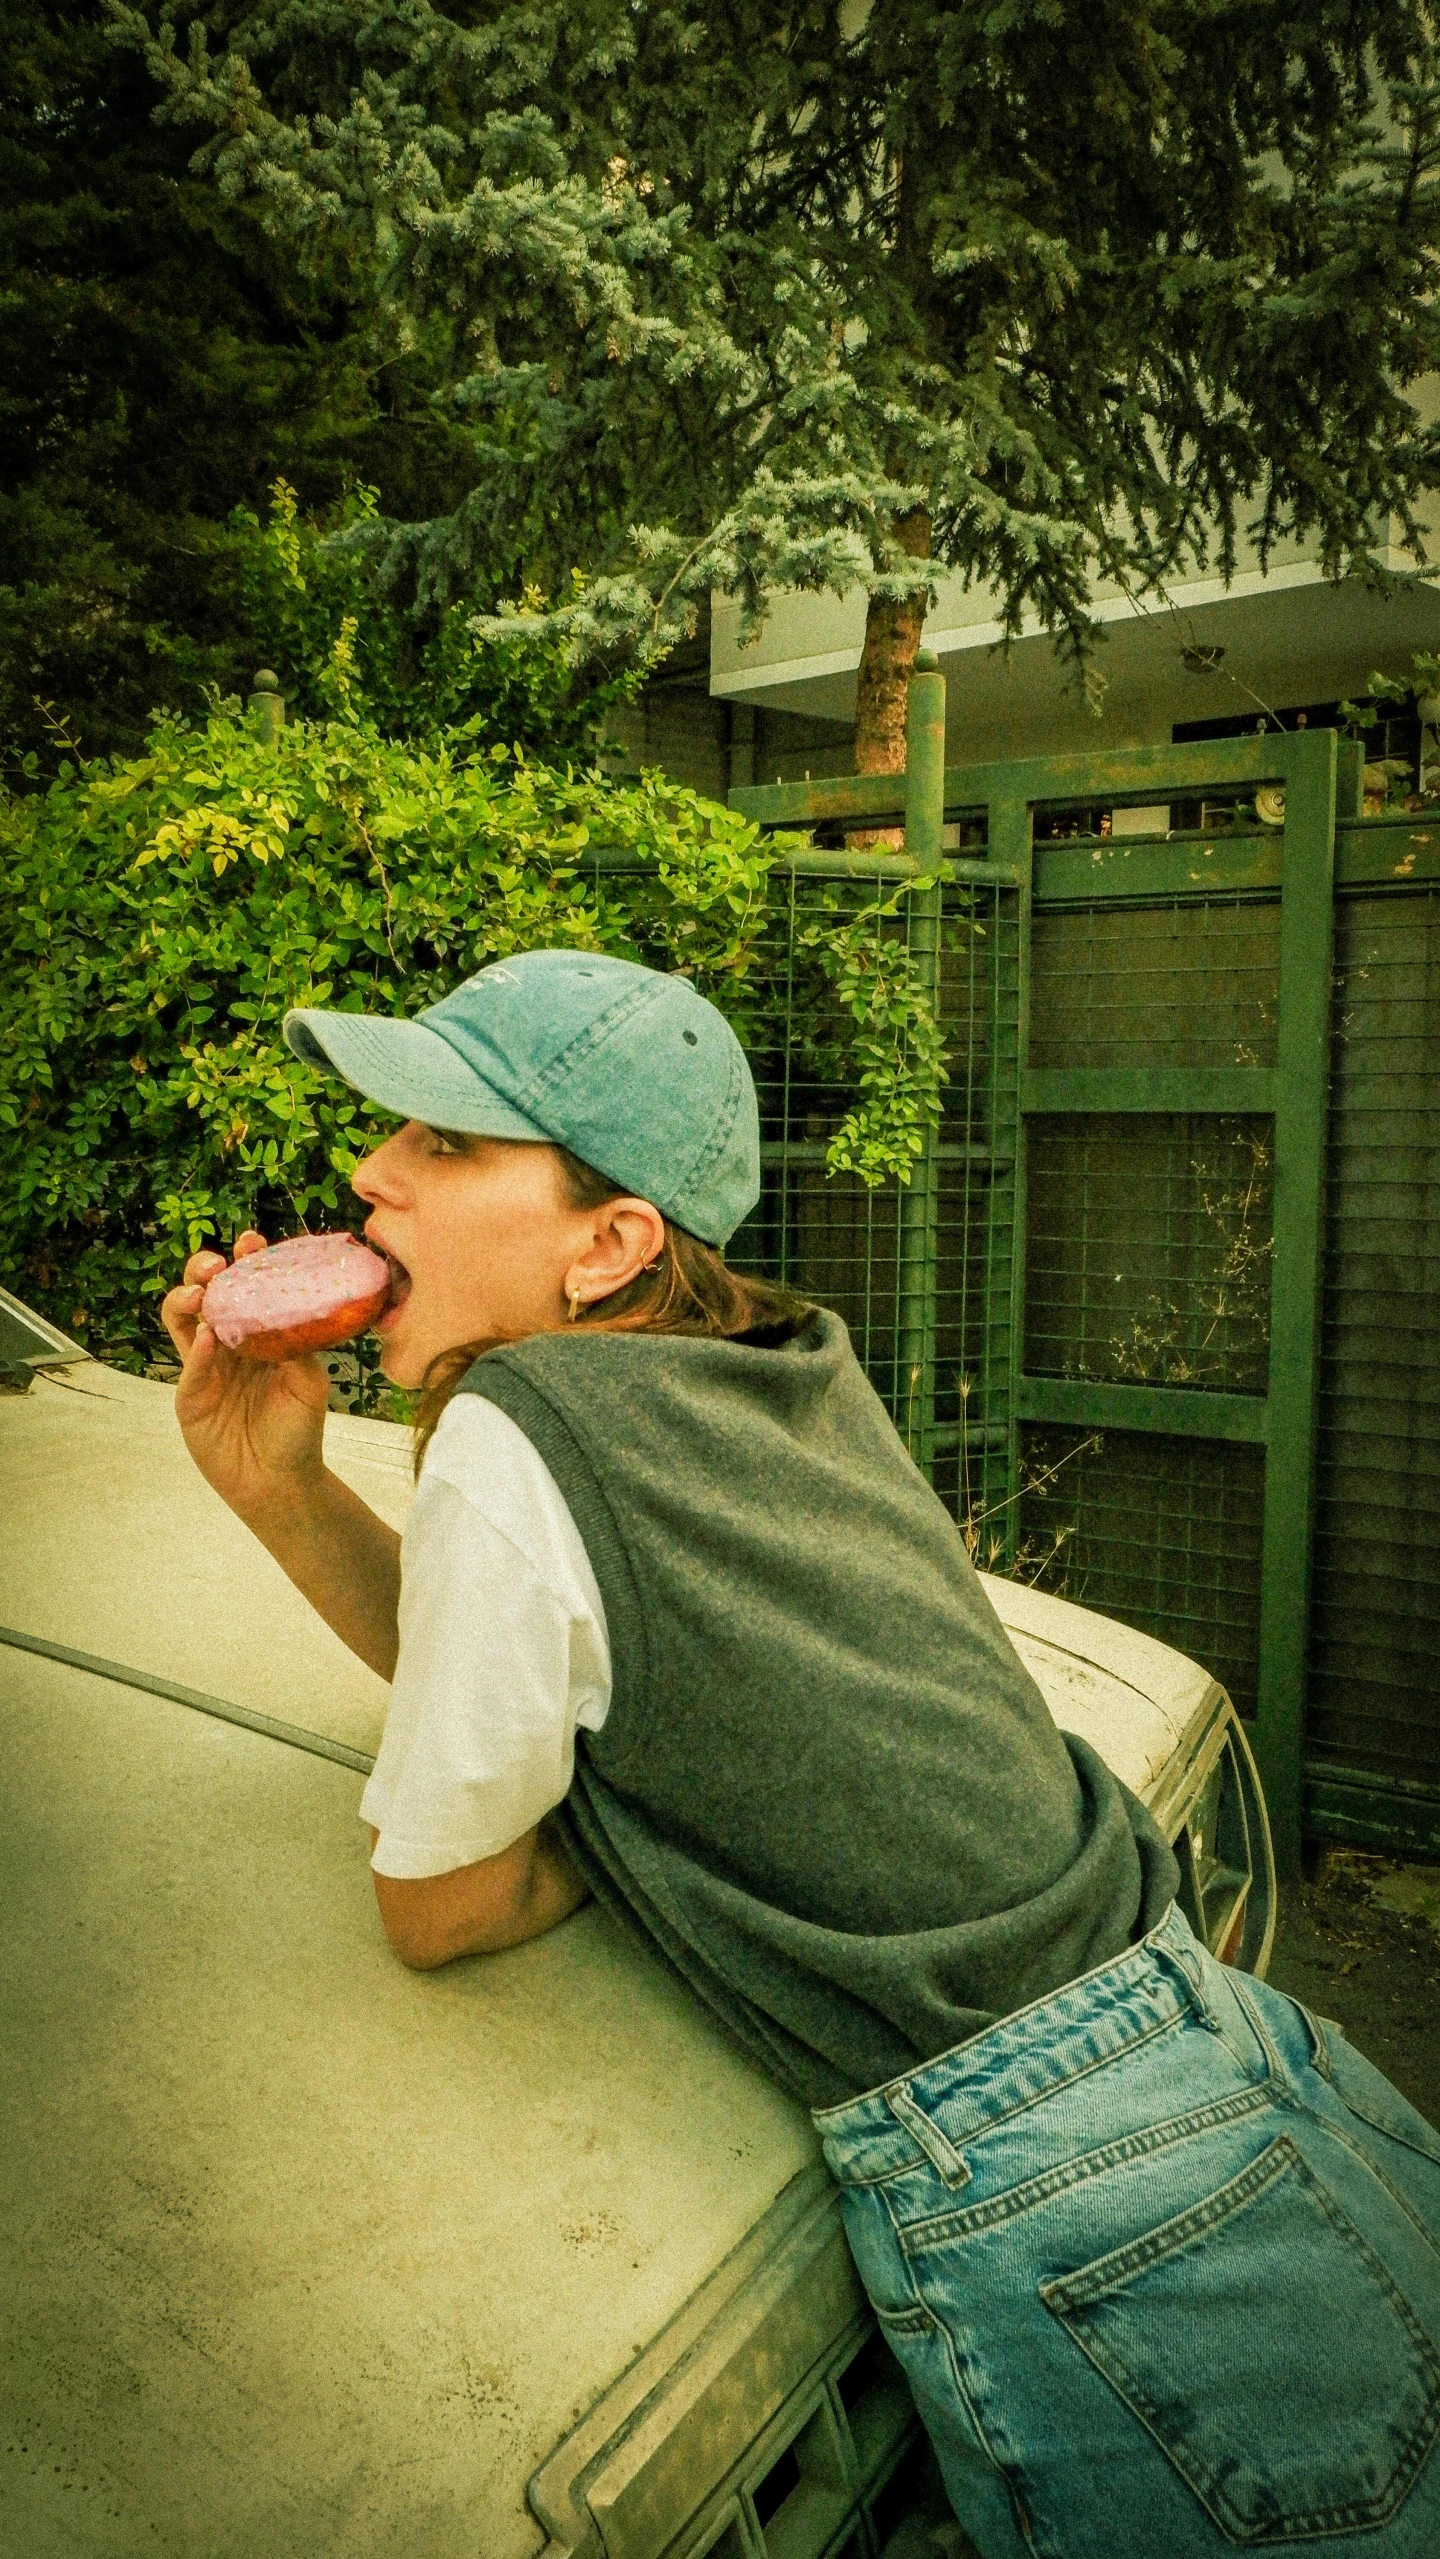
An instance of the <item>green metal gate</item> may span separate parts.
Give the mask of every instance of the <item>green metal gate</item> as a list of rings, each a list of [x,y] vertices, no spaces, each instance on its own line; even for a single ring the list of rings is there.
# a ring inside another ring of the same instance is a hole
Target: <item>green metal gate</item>
[[[850,827],[904,820],[904,850],[810,852],[792,866],[790,903],[944,866],[945,886],[908,903],[904,929],[934,988],[951,1056],[945,1115],[908,1191],[871,1194],[820,1169],[841,1096],[799,1076],[786,1040],[763,1087],[767,1196],[737,1250],[839,1306],[916,1457],[968,1526],[981,1561],[1025,1572],[1160,1635],[1213,1667],[1252,1722],[1280,1854],[1294,1863],[1304,1818],[1346,1836],[1440,1842],[1440,1704],[1434,1693],[1440,1470],[1436,1303],[1440,1264],[1440,834],[1359,819],[1360,752],[1326,731],[944,771],[944,679],[923,663],[912,685],[908,773],[734,792],[732,804],[768,825]],[[1150,831],[1035,839],[1055,810],[1100,807]],[[1248,823],[1216,825],[1207,797],[1247,794]],[[1197,803],[1212,827],[1169,828],[1175,802]]]
[[[1306,1810],[1315,1826],[1363,1845],[1440,1855],[1440,825],[1414,819],[1341,830],[1337,842],[1335,993],[1315,1565],[1306,1722]]]

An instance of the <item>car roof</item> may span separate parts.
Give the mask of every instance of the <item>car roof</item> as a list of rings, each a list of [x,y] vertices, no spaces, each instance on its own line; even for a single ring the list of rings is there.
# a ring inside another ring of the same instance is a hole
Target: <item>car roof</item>
[[[520,2559],[544,2539],[524,2499],[529,2474],[818,2153],[809,2118],[750,2065],[670,1977],[593,1905],[555,1934],[481,1964],[418,1977],[396,1964],[378,1930],[353,1769],[52,1659],[6,1648],[3,2041],[5,2331],[0,2497],[17,2550],[133,2553],[140,2513],[148,2550],[265,2559],[386,2553]],[[189,1467],[164,1388],[75,1368],[0,1403],[0,1456],[9,1488],[0,1617],[9,1627],[238,1697],[356,1746],[374,1747],[385,1693],[308,1611]],[[335,1417],[331,1458],[379,1507],[404,1508],[401,1436]]]
[[[1003,1578],[981,1575],[982,1582],[1020,1656],[1038,1683],[1059,1726],[1083,1736],[1141,1800],[1152,1802],[1169,1790],[1165,1781],[1178,1752],[1187,1751],[1212,1718],[1223,1694],[1209,1671],[1158,1640],[1074,1602]]]
[[[0,1402],[0,1444],[19,1528],[5,1538],[6,1620],[76,1649],[126,1663],[374,1754],[389,1692],[331,1633],[193,1468],[179,1436],[170,1387],[87,1362],[38,1378],[30,1394]],[[1145,1797],[1218,1693],[1208,1672],[1167,1645],[1065,1599],[993,1575],[981,1582],[1061,1726],[1088,1739],[1133,1791]],[[401,1527],[414,1491],[410,1433],[398,1425],[332,1413],[326,1422],[326,1459],[384,1518]]]
[[[79,1361],[0,1401],[0,1458],[7,1487],[0,1622],[50,1651],[1,1650],[7,1762],[3,1986],[6,2294],[15,2309],[0,2354],[13,2425],[0,2445],[0,2492],[19,2548],[130,2553],[140,2513],[150,2549],[250,2559],[471,2552],[520,2559],[543,2538],[525,2502],[525,2480],[818,2155],[809,2119],[744,2060],[667,1973],[593,1906],[555,1934],[481,1964],[416,1977],[385,1948],[369,1888],[357,1773],[378,1743],[387,1692],[315,1616],[189,1463],[166,1386]],[[1138,1791],[1149,1792],[1215,1685],[1168,1649],[1050,1596],[992,1580],[985,1586],[1062,1723],[1085,1733]],[[332,1414],[326,1456],[377,1511],[399,1525],[412,1492],[408,1433]],[[78,1653],[297,1731],[297,1747],[75,1665]]]

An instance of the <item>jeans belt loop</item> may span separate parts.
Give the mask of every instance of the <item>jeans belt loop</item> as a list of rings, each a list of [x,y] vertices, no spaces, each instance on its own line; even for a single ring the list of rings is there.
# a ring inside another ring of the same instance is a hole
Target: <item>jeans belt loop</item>
[[[1160,1932],[1156,1932],[1156,1939],[1151,1941],[1154,1955],[1171,1970],[1183,1987],[1183,1995],[1200,2023],[1212,2032],[1220,2033],[1221,2029],[1207,1999],[1197,1941],[1192,1956],[1191,1950],[1158,1941]]]
[[[1258,2057],[1264,2058],[1267,2074],[1273,2077],[1278,2066],[1266,2035],[1236,1986],[1230,1972],[1197,1939],[1194,1974],[1184,1957],[1171,1956],[1184,1980],[1199,2022],[1225,2045],[1241,2068],[1253,2074]]]
[[[970,2182],[971,2172],[966,2161],[908,2093],[903,2086],[887,2093],[886,2101],[891,2111],[924,2152],[947,2186],[958,2188]]]

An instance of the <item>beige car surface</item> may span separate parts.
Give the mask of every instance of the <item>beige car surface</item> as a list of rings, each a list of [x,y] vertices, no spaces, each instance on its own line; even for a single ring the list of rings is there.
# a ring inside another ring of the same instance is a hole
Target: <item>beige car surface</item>
[[[708,2550],[725,2559],[816,2553],[881,2549],[887,2488],[914,2424],[874,2346],[807,2117],[742,2059],[668,1975],[593,1907],[534,1945],[423,1977],[404,1972],[383,1944],[357,1805],[387,1692],[325,1629],[190,1466],[165,1387],[77,1360],[0,1399],[3,1790],[0,2140],[3,2144],[0,2547],[19,2558],[514,2559],[548,2548],[640,2559]],[[990,1593],[1062,1723],[1090,1737],[1135,1790],[1161,1801],[1187,1748],[1229,1708],[1205,1673],[1149,1640],[1043,1595],[992,1582]],[[406,1433],[332,1415],[329,1460],[387,1519],[402,1521],[411,1489]],[[211,1712],[136,1687],[125,1673],[195,1693]],[[233,1715],[294,1727],[289,1744]]]

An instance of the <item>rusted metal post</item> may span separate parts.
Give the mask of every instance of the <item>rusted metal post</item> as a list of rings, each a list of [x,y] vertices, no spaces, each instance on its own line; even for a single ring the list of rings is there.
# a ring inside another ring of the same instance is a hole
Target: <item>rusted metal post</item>
[[[938,1132],[927,1128],[920,1156],[899,1201],[898,1266],[898,1420],[908,1449],[923,1472],[931,1473],[934,1458],[936,1326],[939,1235],[939,1179]],[[933,870],[943,858],[946,685],[933,652],[919,651],[908,689],[905,795],[905,851],[924,870]],[[939,1016],[943,893],[938,884],[908,899],[907,943],[927,1002]]]

